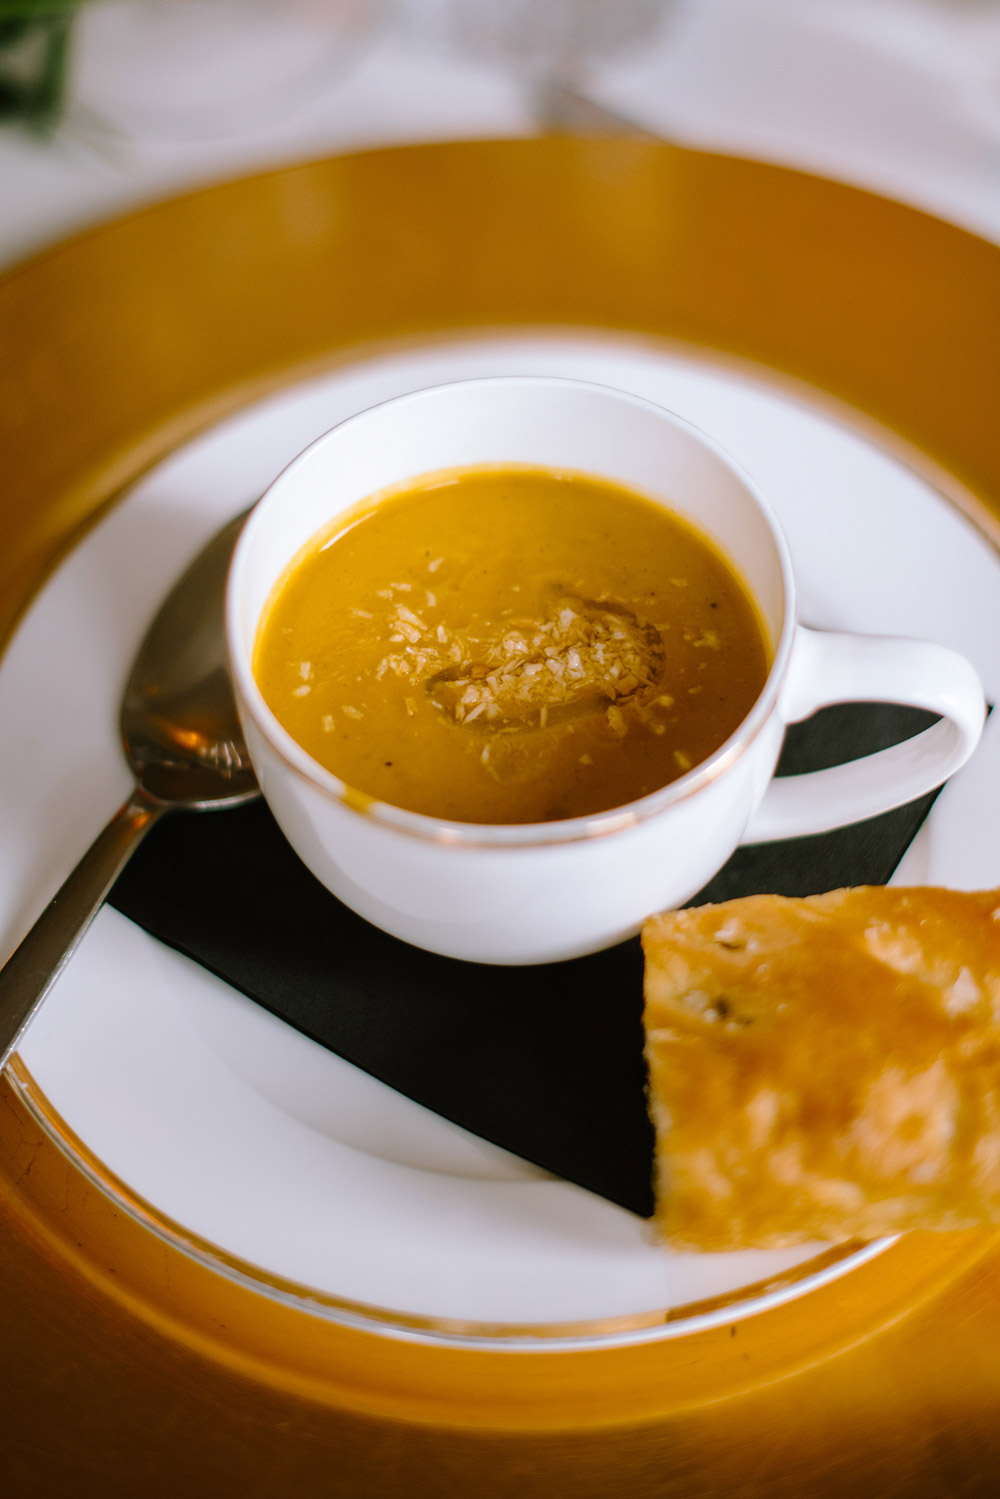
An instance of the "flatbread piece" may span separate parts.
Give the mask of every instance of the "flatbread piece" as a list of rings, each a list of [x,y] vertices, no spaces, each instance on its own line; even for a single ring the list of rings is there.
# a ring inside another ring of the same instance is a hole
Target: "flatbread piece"
[[[717,1251],[877,1236],[918,1228],[951,1230],[1000,1221],[1000,891],[966,893],[939,889],[860,887],[801,899],[759,896],[652,917],[644,927],[646,1048],[650,1110],[656,1132],[656,1224],[673,1247]]]

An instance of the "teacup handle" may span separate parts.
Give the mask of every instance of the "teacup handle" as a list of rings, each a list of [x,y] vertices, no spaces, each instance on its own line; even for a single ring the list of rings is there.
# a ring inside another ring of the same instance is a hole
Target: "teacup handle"
[[[941,715],[941,721],[902,743],[839,766],[772,780],[741,841],[756,843],[826,831],[888,811],[935,789],[966,762],[980,738],[987,711],[982,686],[975,669],[964,657],[944,646],[910,639],[815,631],[799,626],[778,708],[779,716],[787,723],[800,721],[822,707],[841,702],[891,702],[916,706]]]

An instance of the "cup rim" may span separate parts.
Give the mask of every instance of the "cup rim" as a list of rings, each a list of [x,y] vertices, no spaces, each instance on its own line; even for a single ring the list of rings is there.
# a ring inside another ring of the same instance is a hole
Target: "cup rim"
[[[242,706],[268,747],[292,773],[303,778],[326,799],[382,827],[429,843],[462,848],[518,848],[561,845],[594,839],[648,822],[693,796],[720,777],[745,754],[773,714],[787,672],[796,628],[796,591],[789,547],[773,508],[744,467],[718,440],[689,420],[647,398],[600,383],[559,376],[505,375],[450,381],[389,397],[341,420],[306,446],[281,470],[251,510],[234,549],[226,586],[226,628],[229,664]],[[306,752],[273,714],[257,684],[243,641],[241,613],[247,560],[263,513],[281,500],[290,476],[345,428],[364,421],[387,406],[400,406],[472,386],[566,388],[595,392],[648,411],[682,429],[707,448],[734,474],[765,519],[779,564],[784,598],[781,628],[766,682],[748,714],[713,754],[670,783],[634,801],[591,814],[563,820],[520,824],[467,823],[433,817],[371,798],[327,769]]]

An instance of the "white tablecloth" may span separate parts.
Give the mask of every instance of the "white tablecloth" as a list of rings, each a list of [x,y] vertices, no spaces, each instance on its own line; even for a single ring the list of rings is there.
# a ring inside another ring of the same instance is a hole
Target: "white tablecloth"
[[[1000,0],[671,0],[655,30],[632,52],[600,60],[586,76],[587,93],[603,106],[671,138],[799,166],[894,195],[1000,241]],[[50,140],[35,139],[14,126],[0,129],[0,263],[10,263],[73,231],[146,201],[214,180],[304,158],[395,143],[470,137],[532,135],[543,129],[532,93],[510,67],[447,48],[441,40],[440,13],[453,0],[399,0],[331,70],[328,85],[268,111],[265,98],[259,121],[217,124],[191,139],[179,110],[176,130],[108,129],[100,123],[102,80],[109,97],[122,74],[108,47],[114,16],[83,15],[77,82],[66,121]],[[238,95],[240,80],[224,73],[248,64],[242,55],[219,53],[218,77]]]

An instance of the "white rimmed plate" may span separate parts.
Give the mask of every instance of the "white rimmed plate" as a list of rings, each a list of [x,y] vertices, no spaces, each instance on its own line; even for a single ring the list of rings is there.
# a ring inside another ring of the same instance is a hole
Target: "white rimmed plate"
[[[573,1346],[673,1335],[755,1312],[849,1270],[880,1246],[829,1254],[824,1246],[723,1256],[674,1255],[655,1245],[641,1220],[459,1131],[323,1050],[108,909],[102,912],[21,1047],[39,1108],[121,1183],[122,1202],[159,1232],[271,1294],[298,1297],[321,1313],[406,1336],[500,1342],[504,1347]],[[720,438],[770,496],[790,538],[808,624],[925,636],[955,646],[973,659],[993,700],[1000,686],[1000,561],[992,543],[921,471],[866,425],[751,368],[722,365],[661,344],[571,333],[472,338],[373,357],[262,403],[189,444],[146,477],[83,542],[54,575],[22,623],[0,668],[0,927],[9,950],[129,788],[115,733],[120,688],[145,624],[179,569],[218,526],[253,499],[296,452],[340,418],[393,394],[452,379],[496,373],[561,373],[621,387],[662,402]],[[970,888],[1000,884],[1000,812],[995,808],[996,730],[988,726],[981,748],[940,799],[896,878]]]

